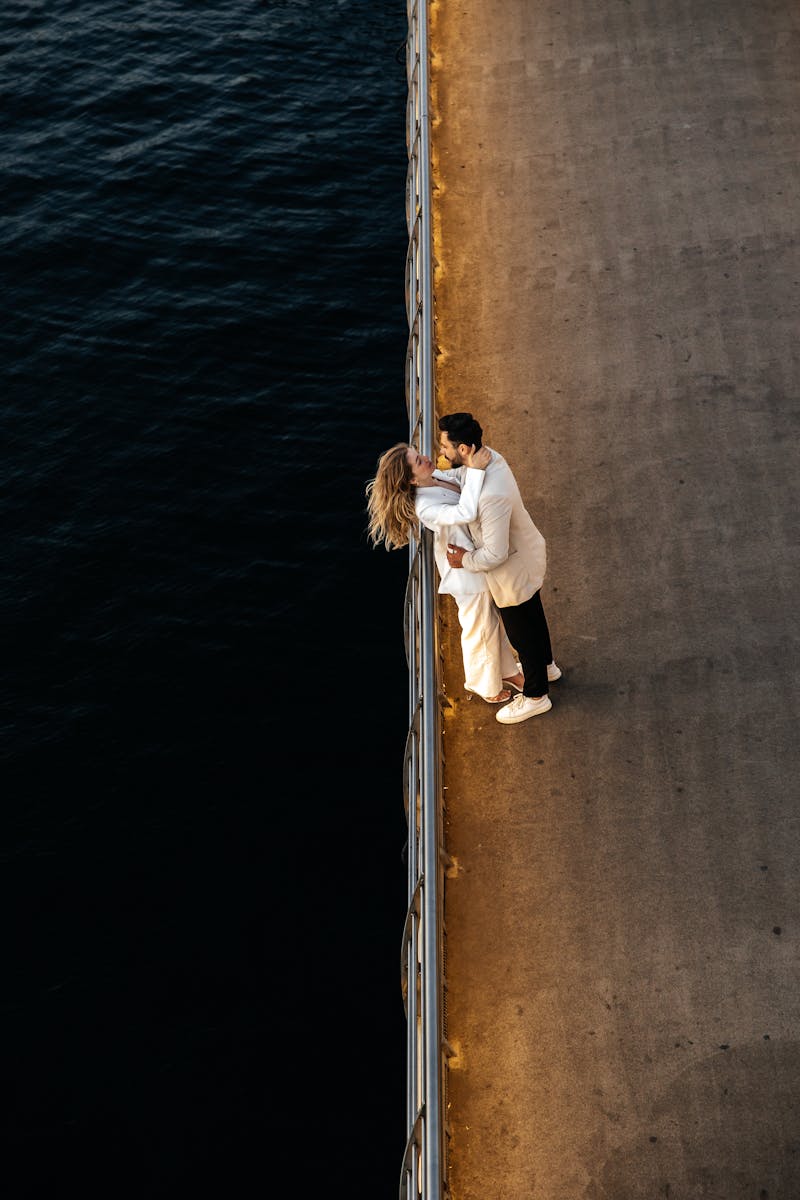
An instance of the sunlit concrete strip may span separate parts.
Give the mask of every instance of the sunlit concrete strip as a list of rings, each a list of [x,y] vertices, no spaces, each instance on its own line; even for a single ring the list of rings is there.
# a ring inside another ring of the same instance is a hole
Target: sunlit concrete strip
[[[634,1200],[800,1196],[800,779],[798,691],[798,421],[799,9],[794,0],[757,4],[716,0],[441,0],[432,21],[438,410],[472,410],[512,466],[550,554],[543,597],[564,679],[552,687],[553,711],[513,727],[500,726],[493,707],[464,694],[455,609],[444,597],[449,708],[444,735],[448,849],[459,865],[446,884],[448,1039],[457,1051],[449,1073],[450,1179],[454,1200]]]

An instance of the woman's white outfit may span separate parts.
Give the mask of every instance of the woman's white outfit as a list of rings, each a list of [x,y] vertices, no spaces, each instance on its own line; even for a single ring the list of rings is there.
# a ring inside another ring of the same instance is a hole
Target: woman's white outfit
[[[486,699],[496,696],[504,688],[503,679],[518,673],[519,665],[489,590],[485,574],[451,567],[447,559],[447,542],[475,549],[465,525],[475,520],[485,472],[475,468],[465,468],[460,494],[444,485],[416,488],[415,507],[420,522],[434,533],[434,556],[440,577],[439,593],[452,595],[456,601],[461,632],[461,643],[466,689]]]

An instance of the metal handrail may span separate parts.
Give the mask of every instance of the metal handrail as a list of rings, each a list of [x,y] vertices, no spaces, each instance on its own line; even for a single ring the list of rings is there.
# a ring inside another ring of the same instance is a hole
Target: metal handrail
[[[447,1048],[444,1025],[443,826],[441,673],[437,601],[437,578],[430,532],[411,542],[404,614],[405,647],[409,671],[409,726],[404,763],[404,800],[408,823],[408,909],[402,938],[401,985],[407,1021],[406,1105],[407,1143],[401,1168],[400,1200],[441,1200],[449,1195],[445,1135]],[[427,0],[407,0],[408,28],[406,55],[408,90],[406,138],[408,153],[406,208],[409,242],[406,264],[406,307],[409,327],[405,379],[410,441],[425,453],[435,453],[435,395],[433,365],[433,277]]]

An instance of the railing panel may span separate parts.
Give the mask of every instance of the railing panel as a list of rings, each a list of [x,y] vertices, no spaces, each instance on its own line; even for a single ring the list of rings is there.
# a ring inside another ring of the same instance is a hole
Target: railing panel
[[[401,956],[401,985],[407,1020],[407,1144],[401,1168],[400,1200],[440,1200],[448,1195],[445,1135],[446,1071],[443,993],[444,949],[443,902],[444,889],[441,682],[437,600],[437,578],[430,533],[424,533],[419,542],[411,541],[404,616],[404,632],[409,675],[409,727],[404,764],[404,799],[408,824],[407,858],[409,899]],[[406,212],[409,240],[405,272],[405,289],[409,334],[406,355],[405,386],[410,442],[433,457],[437,442],[433,364],[433,278],[430,167],[429,69],[427,44],[428,0],[408,0],[406,139],[409,159],[406,183]]]

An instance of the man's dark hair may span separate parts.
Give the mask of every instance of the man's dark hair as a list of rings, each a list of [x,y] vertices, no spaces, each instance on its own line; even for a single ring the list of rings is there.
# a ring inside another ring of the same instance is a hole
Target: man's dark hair
[[[482,447],[482,427],[469,412],[459,412],[440,417],[438,423],[439,430],[445,433],[451,443],[457,446],[463,444],[470,446],[474,444],[477,450]]]

